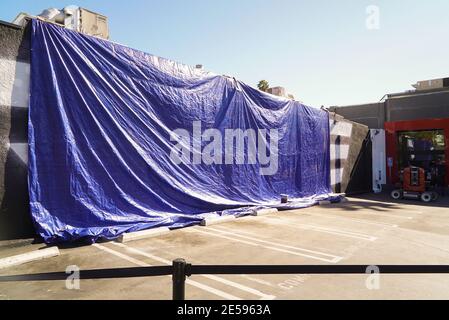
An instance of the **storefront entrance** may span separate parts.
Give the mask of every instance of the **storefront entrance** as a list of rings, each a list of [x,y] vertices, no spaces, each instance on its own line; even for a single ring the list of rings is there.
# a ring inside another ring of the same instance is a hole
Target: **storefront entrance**
[[[387,162],[389,167],[387,168],[388,182],[393,184],[399,182],[401,171],[408,166],[416,166],[424,169],[432,185],[443,187],[449,187],[449,119],[436,119],[432,120],[404,121],[385,123],[387,150]]]
[[[443,187],[445,182],[445,178],[446,174],[445,169],[446,164],[445,149],[445,141],[444,130],[425,130],[421,131],[412,131],[398,132],[398,167],[401,172],[405,167],[414,166],[424,169],[428,176],[427,180],[431,182],[432,185]]]

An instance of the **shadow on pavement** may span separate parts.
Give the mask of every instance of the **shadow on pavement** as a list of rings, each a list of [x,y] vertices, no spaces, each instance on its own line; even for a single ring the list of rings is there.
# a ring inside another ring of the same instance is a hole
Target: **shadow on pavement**
[[[349,210],[356,210],[364,208],[364,209],[369,208],[373,210],[380,211],[385,211],[396,208],[399,206],[408,205],[417,205],[425,207],[434,207],[449,208],[449,197],[440,197],[437,201],[429,203],[425,203],[418,200],[408,199],[394,200],[388,193],[384,192],[383,193],[375,194],[374,193],[351,196],[352,200],[345,205],[342,209]]]

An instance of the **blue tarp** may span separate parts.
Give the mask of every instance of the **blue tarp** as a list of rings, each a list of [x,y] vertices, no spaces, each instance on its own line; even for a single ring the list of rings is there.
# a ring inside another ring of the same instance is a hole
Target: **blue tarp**
[[[288,207],[305,207],[330,194],[329,120],[326,112],[300,103],[266,94],[230,77],[220,76],[107,41],[85,35],[37,20],[32,20],[31,92],[29,118],[29,190],[32,216],[39,233],[47,243],[71,241],[81,238],[114,238],[122,233],[162,226],[176,228],[197,224],[207,215],[239,214],[254,206],[278,206],[281,194],[287,194],[292,202]],[[257,152],[263,149],[266,158],[257,153],[257,159],[251,158],[251,131],[255,133]],[[238,134],[226,140],[229,132]],[[233,148],[218,149],[222,144]],[[209,153],[208,161],[201,157]]]

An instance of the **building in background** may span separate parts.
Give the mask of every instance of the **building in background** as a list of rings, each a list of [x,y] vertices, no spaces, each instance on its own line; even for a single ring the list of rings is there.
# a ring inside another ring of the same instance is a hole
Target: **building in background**
[[[58,24],[68,29],[74,30],[81,33],[105,39],[109,39],[109,35],[108,18],[105,16],[77,6],[71,5],[60,10],[55,8],[45,9],[43,12],[36,16],[31,15],[27,13],[21,13],[14,19],[12,23],[21,26],[25,26],[29,18],[37,18],[49,22]]]
[[[274,95],[286,98],[293,100],[294,100],[294,96],[293,95],[288,93],[284,87],[276,86],[278,87],[268,88],[267,92]]]
[[[358,105],[330,107],[329,110],[353,121],[366,125],[381,135],[385,134],[385,157],[380,154],[374,155],[373,167],[377,172],[373,173],[383,181],[382,177],[383,173],[379,174],[379,170],[383,169],[386,173],[385,183],[390,185],[400,182],[401,170],[410,165],[417,166],[425,169],[428,174],[433,176],[432,183],[443,190],[449,188],[449,77],[418,82],[412,86],[416,89],[400,93],[387,94],[382,102]],[[382,149],[378,144],[378,148]]]

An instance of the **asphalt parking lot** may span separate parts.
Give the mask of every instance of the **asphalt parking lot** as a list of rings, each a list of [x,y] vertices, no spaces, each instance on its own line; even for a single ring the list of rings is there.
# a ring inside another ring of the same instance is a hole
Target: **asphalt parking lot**
[[[394,202],[385,195],[369,195],[358,198],[353,197],[346,203],[282,212],[264,217],[244,217],[228,223],[206,227],[197,226],[174,231],[159,237],[126,243],[109,242],[80,247],[60,248],[61,256],[29,263],[13,268],[0,270],[0,275],[63,271],[71,264],[83,269],[111,268],[170,264],[174,258],[184,258],[189,262],[196,264],[359,264],[367,265],[388,264],[449,264],[449,198],[442,198],[438,202],[426,205],[415,201]],[[186,290],[186,299],[426,299],[449,299],[449,277],[445,275],[380,275],[378,288],[368,288],[366,284],[368,275],[253,275],[221,276],[203,275],[189,278]],[[81,280],[79,291],[67,289],[64,281],[0,283],[0,299],[171,299],[171,276],[159,277],[110,280]],[[41,244],[27,245],[0,243],[0,258],[45,246]]]

